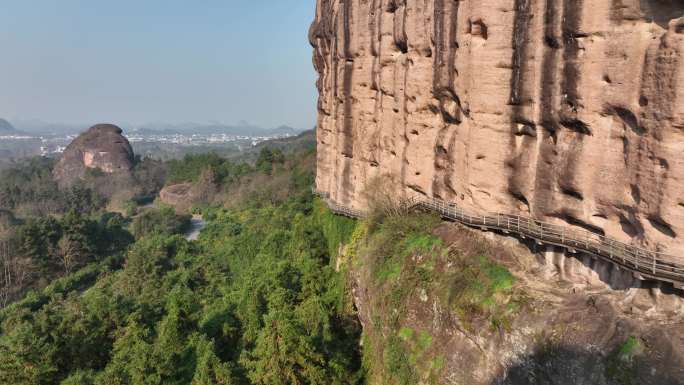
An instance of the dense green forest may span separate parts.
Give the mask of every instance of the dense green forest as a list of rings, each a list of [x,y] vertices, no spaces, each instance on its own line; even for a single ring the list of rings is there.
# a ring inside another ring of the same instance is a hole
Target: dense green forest
[[[291,190],[304,188],[288,182],[291,173],[297,173],[302,183],[310,183],[306,176],[312,173],[313,151],[311,146],[295,145],[295,152],[289,149],[287,158],[279,143],[272,147],[267,144],[262,145],[253,160],[250,154],[244,159],[230,160],[213,153],[189,155],[180,160],[163,162],[152,159],[137,159],[132,174],[108,175],[94,169],[76,183],[60,187],[52,174],[55,160],[47,158],[34,158],[15,163],[0,171],[0,267],[4,272],[0,277],[0,308],[20,298],[30,290],[39,290],[55,279],[68,274],[92,262],[96,262],[116,254],[122,254],[133,240],[153,233],[182,234],[188,229],[190,221],[187,208],[229,207],[238,208],[246,205],[282,203],[290,194]],[[173,208],[162,204],[150,205],[163,185],[191,181],[195,195],[188,199],[185,215],[178,215]],[[298,143],[302,138],[293,138]]]
[[[314,152],[310,149],[289,155],[277,150],[263,149],[253,164],[231,161],[212,155],[194,155],[166,165],[169,180],[202,183],[202,175],[212,174],[209,187],[217,193],[211,201],[198,202],[194,210],[202,213],[208,223],[198,241],[189,242],[182,235],[189,219],[170,208],[135,210],[133,216],[105,212],[105,201],[84,209],[65,207],[46,217],[15,218],[9,209],[5,215],[6,229],[13,229],[10,240],[4,242],[4,267],[23,263],[29,277],[41,277],[18,294],[21,299],[0,310],[0,384],[361,384],[364,374],[359,344],[361,331],[351,301],[345,272],[335,270],[338,245],[350,237],[355,222],[332,215],[312,194]],[[27,178],[39,185],[48,179],[37,175]]]

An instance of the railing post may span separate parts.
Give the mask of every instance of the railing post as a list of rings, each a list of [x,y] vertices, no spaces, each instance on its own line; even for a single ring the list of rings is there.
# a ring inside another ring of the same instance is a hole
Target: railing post
[[[639,249],[636,249],[635,252],[635,266],[638,271],[641,267],[641,263],[639,253]]]
[[[613,245],[611,241],[609,240],[608,246],[609,248],[610,259],[612,260],[613,258]]]

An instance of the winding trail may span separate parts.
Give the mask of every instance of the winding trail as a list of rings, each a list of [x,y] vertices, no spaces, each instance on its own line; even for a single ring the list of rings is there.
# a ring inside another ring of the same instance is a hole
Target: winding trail
[[[202,230],[206,227],[207,223],[201,215],[195,214],[191,220],[191,224],[190,229],[186,232],[185,237],[188,241],[193,241],[197,240]]]

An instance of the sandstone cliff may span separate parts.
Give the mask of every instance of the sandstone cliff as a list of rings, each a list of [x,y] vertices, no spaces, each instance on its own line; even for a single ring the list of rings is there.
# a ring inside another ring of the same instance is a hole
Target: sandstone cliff
[[[362,225],[352,244],[345,247],[338,263],[349,267],[354,301],[364,333],[364,355],[368,364],[367,384],[425,384],[520,385],[543,384],[568,385],[584,384],[601,385],[684,384],[684,298],[681,291],[636,286],[621,291],[632,277],[601,261],[566,259],[562,253],[546,252],[547,259],[530,253],[529,247],[512,238],[444,223],[439,224],[431,231],[418,214],[407,218],[386,220],[380,225]],[[411,225],[438,237],[441,242],[425,242],[426,236],[415,237]],[[508,284],[500,279],[506,276],[510,272]]]
[[[391,175],[397,182],[400,193],[416,192],[453,201],[464,207],[490,211],[521,213],[545,220],[582,228],[656,250],[681,255],[684,251],[684,98],[684,0],[485,0],[477,1],[431,0],[317,0],[317,13],[310,34],[319,81],[318,157],[317,188],[330,193],[334,201],[359,208],[365,205],[362,192],[367,182],[378,175]]]
[[[121,128],[110,124],[99,124],[92,127],[75,139],[66,149],[53,172],[55,179],[61,184],[68,184],[79,178],[83,177],[88,169],[99,170],[107,174],[122,173],[127,173],[133,168],[134,162],[133,150],[128,141],[122,134]]]

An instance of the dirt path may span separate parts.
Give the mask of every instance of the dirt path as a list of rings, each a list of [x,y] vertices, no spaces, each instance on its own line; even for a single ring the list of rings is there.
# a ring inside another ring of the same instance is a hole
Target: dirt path
[[[191,224],[190,228],[184,237],[188,240],[191,241],[197,240],[202,230],[207,224],[201,215],[195,214],[191,220]]]

